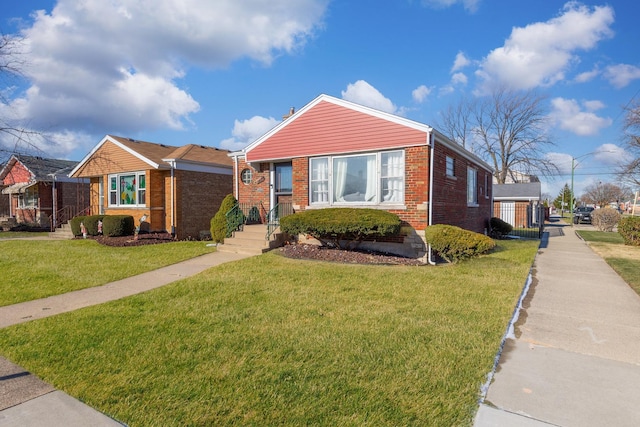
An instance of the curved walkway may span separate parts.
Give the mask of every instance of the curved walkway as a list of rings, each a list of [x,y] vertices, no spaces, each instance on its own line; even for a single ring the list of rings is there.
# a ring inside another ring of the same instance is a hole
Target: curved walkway
[[[90,426],[101,427],[122,426],[123,424],[103,414],[45,383],[22,368],[0,357],[0,425],[4,427],[83,427]],[[5,327],[70,311],[122,298],[153,289],[196,274],[217,265],[245,258],[250,255],[219,252],[217,251],[152,271],[100,286],[9,306],[0,307],[0,329]]]
[[[532,426],[637,426],[640,421],[640,297],[596,254],[578,237],[571,226],[551,225],[546,227],[546,232],[532,270],[532,280],[515,328],[515,339],[507,339],[496,373],[476,416],[474,427],[505,426],[523,427]]]

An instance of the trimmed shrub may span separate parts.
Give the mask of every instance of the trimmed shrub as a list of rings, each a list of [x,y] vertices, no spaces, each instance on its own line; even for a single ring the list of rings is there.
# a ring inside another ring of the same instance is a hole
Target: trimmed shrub
[[[133,216],[129,215],[108,215],[103,217],[103,235],[111,237],[124,236],[133,235],[135,230],[134,221]]]
[[[618,224],[618,232],[622,237],[626,245],[640,246],[640,217],[634,216],[628,216],[621,219]]]
[[[344,208],[326,208],[328,209],[309,210],[284,217],[280,219],[280,229],[292,236],[296,236],[300,234],[312,236],[321,242],[324,246],[341,248],[347,250],[354,250],[364,239],[372,239],[399,235],[401,228],[401,219],[396,215],[386,211],[374,209]]]
[[[228,194],[223,200],[218,211],[210,221],[210,231],[212,240],[217,243],[224,243],[225,237],[231,237],[230,233],[227,232],[227,222],[226,213],[230,210],[237,204],[237,201],[233,194]]]
[[[618,211],[610,207],[606,207],[602,209],[597,209],[591,212],[591,224],[595,227],[600,231],[612,232],[614,227],[618,224],[622,216]]]
[[[425,237],[427,242],[436,253],[448,262],[455,263],[462,260],[474,257],[487,252],[495,247],[495,242],[490,237],[454,226],[441,224],[428,226],[425,231]]]
[[[92,215],[84,217],[83,221],[88,235],[93,236],[98,235],[98,221],[102,221],[105,215]]]
[[[490,220],[490,236],[497,239],[501,239],[508,235],[513,230],[513,226],[499,218],[493,216]]]
[[[76,216],[69,221],[69,224],[71,228],[71,230],[74,236],[82,236],[81,228],[80,224],[85,220],[86,216]]]

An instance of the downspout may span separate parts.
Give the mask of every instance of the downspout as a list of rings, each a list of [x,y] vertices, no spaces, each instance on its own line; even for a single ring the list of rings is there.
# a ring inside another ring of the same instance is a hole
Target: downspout
[[[174,184],[175,176],[174,172],[175,168],[175,161],[171,161],[170,166],[171,164],[171,181],[170,185],[171,197],[171,234],[174,238],[175,236],[175,211],[174,213],[175,207],[174,195],[175,191]]]
[[[234,157],[233,155],[234,161],[234,173],[233,180],[235,184],[234,189],[234,196],[237,201],[239,197],[239,188],[238,161],[238,157],[236,154]]]
[[[54,173],[53,177],[52,188],[52,222],[51,227],[54,232],[57,225],[57,200],[56,181],[57,177]]]
[[[428,207],[429,211],[428,216],[428,225],[426,226],[431,226],[433,222],[433,188],[434,166],[434,150],[435,140],[433,132],[433,128],[429,135],[429,142],[430,150],[429,163],[430,161],[429,170],[429,196]],[[432,249],[430,244],[428,244],[428,251],[427,262],[431,265],[436,265],[436,262],[432,260]]]

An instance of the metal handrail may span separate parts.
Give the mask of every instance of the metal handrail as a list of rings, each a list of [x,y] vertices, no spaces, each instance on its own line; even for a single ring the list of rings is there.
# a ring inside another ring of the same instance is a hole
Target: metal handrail
[[[225,214],[226,218],[226,225],[227,223],[226,233],[225,237],[231,237],[234,232],[240,229],[243,224],[244,224],[245,216],[238,202]]]
[[[56,211],[55,218],[55,222],[53,219],[55,215],[49,215],[49,220],[51,227],[51,231],[55,231],[58,226],[67,222],[71,219],[77,216],[85,215],[90,214],[91,208],[90,206],[84,208],[78,211],[76,206],[68,205]]]
[[[293,214],[294,212],[292,203],[278,203],[271,209],[267,215],[267,228],[266,241],[270,240],[271,237],[280,224],[280,219],[286,216]]]

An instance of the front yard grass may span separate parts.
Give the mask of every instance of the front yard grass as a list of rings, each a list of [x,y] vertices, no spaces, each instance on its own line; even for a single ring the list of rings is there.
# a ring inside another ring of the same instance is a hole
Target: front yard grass
[[[0,270],[2,277],[0,284],[0,306],[8,305],[104,284],[191,258],[212,251],[204,242],[176,242],[154,245],[122,248],[103,246],[92,240],[0,240]]]
[[[49,232],[39,232],[17,231],[0,231],[0,239],[21,238],[26,238],[30,237],[31,238],[48,236]]]
[[[393,425],[456,426],[471,425],[477,407],[480,387],[484,383],[537,251],[538,241],[500,241],[492,254],[458,264],[435,267],[363,266],[286,259],[273,252],[212,268],[198,275],[133,297],[0,330],[0,347],[4,355],[56,387],[131,426],[320,425],[332,426]]]
[[[590,247],[608,263],[621,277],[625,281],[640,295],[640,247],[624,245],[624,241],[618,232],[607,232],[583,230],[577,230],[578,235],[589,243]]]

